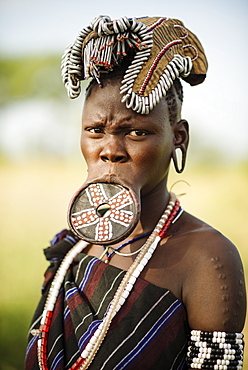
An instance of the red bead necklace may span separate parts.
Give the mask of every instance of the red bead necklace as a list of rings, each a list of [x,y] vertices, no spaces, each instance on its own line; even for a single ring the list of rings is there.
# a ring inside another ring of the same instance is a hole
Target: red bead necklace
[[[47,351],[48,337],[49,332],[53,315],[53,308],[51,309],[47,308],[45,315],[45,319],[43,320],[39,329],[38,346],[37,350],[39,366],[41,370],[49,370],[48,365]],[[164,238],[168,229],[171,225],[178,218],[175,218],[176,215],[180,216],[181,210],[179,213],[180,207],[180,201],[176,200],[172,209],[164,225],[158,234],[160,240]],[[68,370],[79,370],[83,364],[86,358],[81,355],[78,359]],[[53,306],[54,307],[56,299],[55,300]],[[62,280],[60,284],[62,284]]]

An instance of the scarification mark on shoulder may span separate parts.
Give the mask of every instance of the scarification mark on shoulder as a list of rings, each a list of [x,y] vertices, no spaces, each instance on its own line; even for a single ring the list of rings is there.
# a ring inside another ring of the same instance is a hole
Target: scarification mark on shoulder
[[[226,318],[223,320],[223,324],[224,326],[227,325],[230,321],[230,319]]]
[[[229,307],[224,307],[222,311],[224,314],[230,313],[228,312],[230,311]]]
[[[221,259],[217,256],[213,257],[211,259],[212,262],[216,262],[220,260]]]
[[[244,286],[244,281],[245,280],[241,279],[240,278],[239,283],[241,286]]]
[[[228,290],[228,285],[221,285],[221,290]]]
[[[222,269],[223,267],[223,265],[219,263],[219,264],[214,265],[214,268],[217,269]]]
[[[230,298],[228,294],[224,294],[226,295],[222,295],[222,300],[226,302],[229,301]]]

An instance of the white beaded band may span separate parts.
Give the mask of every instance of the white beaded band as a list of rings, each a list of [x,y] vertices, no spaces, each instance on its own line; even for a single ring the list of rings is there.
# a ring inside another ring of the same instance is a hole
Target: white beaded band
[[[189,342],[186,362],[189,367],[193,369],[201,369],[228,370],[241,370],[243,363],[243,333],[231,333],[215,331],[213,332],[209,332],[196,330],[192,330],[191,333]]]

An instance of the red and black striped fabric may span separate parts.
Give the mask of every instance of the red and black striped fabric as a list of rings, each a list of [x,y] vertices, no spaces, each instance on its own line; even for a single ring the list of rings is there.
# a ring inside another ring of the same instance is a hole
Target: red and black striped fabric
[[[94,370],[103,369],[107,370],[122,369],[164,369],[186,369],[185,361],[187,345],[187,335],[189,331],[185,309],[181,302],[168,290],[156,286],[139,277],[130,295],[112,322],[109,330],[89,369]],[[67,273],[56,304],[48,340],[48,363],[49,369],[56,370],[69,369],[77,359],[85,347],[94,329],[102,319],[126,271],[108,265],[94,257],[80,253]],[[72,244],[76,239],[69,233],[55,245],[47,249],[45,253],[51,264],[46,274],[46,280],[43,294],[33,319],[31,329],[39,328],[39,323],[48,290],[53,276],[64,254],[70,249]],[[37,336],[30,335],[26,358],[26,370],[39,370],[37,359]]]

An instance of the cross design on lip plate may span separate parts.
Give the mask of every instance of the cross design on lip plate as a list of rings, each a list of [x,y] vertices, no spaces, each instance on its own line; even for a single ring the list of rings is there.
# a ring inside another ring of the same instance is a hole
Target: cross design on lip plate
[[[86,195],[86,204],[92,207],[81,209],[71,214],[71,221],[72,225],[75,230],[81,230],[83,235],[83,228],[88,228],[95,225],[95,241],[107,241],[113,238],[115,235],[114,229],[118,224],[128,228],[134,219],[134,214],[132,210],[133,200],[128,190],[117,185],[97,183],[95,184],[90,184],[83,192],[81,196],[82,197]],[[111,185],[116,189],[120,188],[122,189],[112,196],[108,197],[106,194],[104,187],[106,188]],[[123,209],[126,207],[132,205],[127,209]]]

